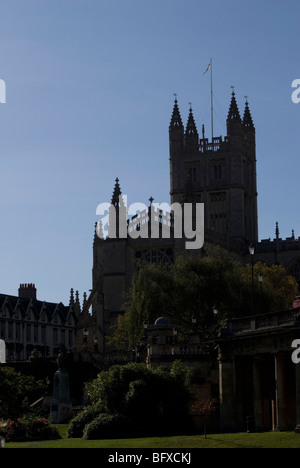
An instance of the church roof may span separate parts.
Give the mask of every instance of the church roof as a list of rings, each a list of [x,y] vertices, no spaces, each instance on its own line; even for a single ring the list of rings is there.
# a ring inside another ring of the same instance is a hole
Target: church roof
[[[33,314],[33,319],[38,320],[45,314],[49,322],[53,319],[56,313],[59,315],[61,322],[66,322],[69,313],[73,314],[74,319],[77,319],[76,314],[72,305],[66,306],[62,303],[53,303],[42,301],[32,298],[23,298],[21,297],[3,294],[0,294],[0,316],[6,307],[8,309],[10,316],[13,316],[18,309],[21,314],[20,318],[24,318],[29,315],[30,310]]]

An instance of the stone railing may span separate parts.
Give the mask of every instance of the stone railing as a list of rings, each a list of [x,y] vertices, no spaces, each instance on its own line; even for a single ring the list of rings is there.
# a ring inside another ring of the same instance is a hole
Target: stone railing
[[[285,326],[289,324],[294,324],[298,322],[300,326],[300,307],[292,310],[277,312],[254,316],[227,320],[224,327],[221,331],[221,336],[230,336],[244,333],[248,333],[253,331],[275,327]]]
[[[150,345],[148,351],[148,355],[151,356],[190,356],[206,354],[207,350],[203,347],[197,344],[177,344],[173,345]]]

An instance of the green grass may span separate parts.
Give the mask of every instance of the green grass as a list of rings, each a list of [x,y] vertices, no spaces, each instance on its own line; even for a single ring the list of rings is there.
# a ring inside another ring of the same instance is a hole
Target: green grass
[[[98,448],[121,449],[121,448],[158,449],[215,448],[300,448],[300,435],[292,432],[241,433],[233,434],[208,434],[205,440],[204,435],[183,436],[161,437],[155,437],[128,439],[100,440],[67,439],[66,436],[67,425],[57,426],[63,439],[50,441],[7,443],[5,448]]]

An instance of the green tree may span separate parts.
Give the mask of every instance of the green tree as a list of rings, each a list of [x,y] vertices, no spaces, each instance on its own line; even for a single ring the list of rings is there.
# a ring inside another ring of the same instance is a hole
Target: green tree
[[[282,265],[273,265],[270,267],[262,262],[258,262],[253,266],[254,289],[254,295],[256,306],[256,312],[263,313],[264,311],[260,305],[259,301],[260,297],[267,297],[269,312],[286,310],[290,308],[294,299],[299,293],[298,285],[294,277],[288,275]],[[252,267],[248,264],[242,271],[244,277],[244,281],[252,284]],[[261,281],[258,280],[260,276]]]
[[[178,258],[175,264],[168,269],[159,265],[146,265],[138,271],[134,277],[125,310],[125,314],[120,317],[110,344],[123,349],[132,349],[142,340],[144,323],[151,324],[160,316],[167,316],[179,331],[179,340],[185,340],[186,335],[190,333],[192,328],[192,316],[196,321],[197,332],[205,339],[210,339],[214,337],[219,326],[227,317],[247,316],[252,314],[252,267],[248,265],[244,266],[233,260],[229,253],[218,247],[208,249],[206,254],[195,258],[185,256]],[[254,313],[259,314],[288,308],[298,290],[296,281],[287,275],[283,267],[274,266],[270,267],[259,263],[254,266]],[[258,273],[263,274],[263,284],[258,282]],[[217,317],[213,312],[217,310]]]
[[[45,389],[45,385],[31,376],[25,376],[13,370],[13,368],[0,366],[0,419],[11,419],[23,416],[23,415],[28,409],[25,403],[26,400],[30,402],[39,397]]]

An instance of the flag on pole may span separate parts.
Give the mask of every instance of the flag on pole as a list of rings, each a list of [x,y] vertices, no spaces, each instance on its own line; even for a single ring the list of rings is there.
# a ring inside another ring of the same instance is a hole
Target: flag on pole
[[[204,71],[202,75],[206,74],[209,70],[211,67],[211,62],[210,62],[207,67],[205,71]]]

